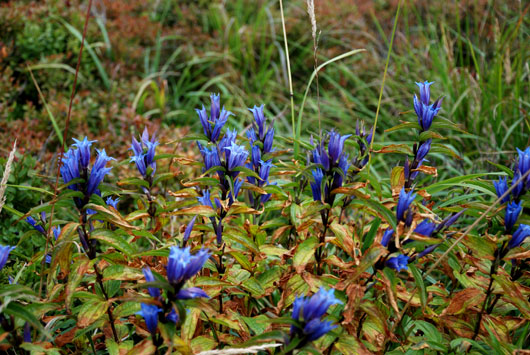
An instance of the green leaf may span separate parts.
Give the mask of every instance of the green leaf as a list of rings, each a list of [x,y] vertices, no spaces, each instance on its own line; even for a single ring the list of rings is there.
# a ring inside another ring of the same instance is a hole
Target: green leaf
[[[93,301],[84,303],[80,308],[77,318],[77,324],[80,328],[84,328],[90,325],[103,316],[107,312],[108,306],[108,302],[104,300],[102,301]]]
[[[362,248],[361,250],[363,254],[373,243],[374,240],[381,222],[381,218],[375,218],[371,226],[369,231],[366,235],[363,240]]]
[[[313,236],[305,240],[299,244],[293,258],[293,263],[294,267],[298,270],[303,270],[310,261],[314,256],[315,251],[318,246],[319,242],[317,238]]]
[[[422,306],[422,310],[424,311],[427,304],[427,295],[425,285],[422,276],[420,272],[416,267],[415,265],[411,264],[408,265],[410,271],[411,271],[415,280],[416,285],[420,291],[420,298]]]
[[[106,229],[96,229],[90,233],[90,239],[95,239],[102,242],[107,245],[111,246],[111,247],[124,253],[129,257],[137,252],[134,244],[129,242],[121,235],[117,231],[113,231]]]
[[[29,309],[26,305],[22,305],[16,302],[12,302],[2,311],[7,315],[11,315],[17,318],[23,319],[49,339],[52,339],[50,335],[47,330],[45,330],[41,323]]]

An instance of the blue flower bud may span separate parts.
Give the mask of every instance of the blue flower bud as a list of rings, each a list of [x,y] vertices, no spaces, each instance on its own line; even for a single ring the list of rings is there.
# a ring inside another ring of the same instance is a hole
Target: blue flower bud
[[[172,246],[170,249],[170,254],[168,259],[168,263],[166,268],[168,281],[173,285],[181,287],[184,283],[200,271],[210,256],[208,249],[202,249],[194,255],[190,255],[190,247],[180,248],[177,246]]]
[[[403,187],[400,192],[397,208],[396,210],[396,214],[398,222],[401,221],[405,221],[405,212],[408,211],[411,204],[414,200],[416,196],[412,189],[407,193],[404,187]]]
[[[196,214],[188,224],[185,230],[183,240],[184,242],[188,241],[189,238],[193,229],[197,216]]]
[[[505,229],[507,233],[510,233],[518,218],[520,213],[522,210],[522,202],[521,200],[518,204],[515,202],[508,203],[505,213]]]
[[[154,277],[150,268],[146,266],[142,270],[145,278],[147,282],[155,282],[156,280]],[[148,291],[151,296],[152,297],[156,298],[160,297],[161,294],[159,289],[155,287],[148,287]]]
[[[32,216],[28,216],[26,219],[26,220],[33,228],[41,233],[41,234],[46,235],[46,233],[44,229]]]
[[[187,300],[185,299],[204,298],[209,298],[209,297],[205,291],[197,287],[192,287],[188,288],[182,289],[177,293],[176,298],[178,299]]]
[[[117,210],[117,205],[119,201],[119,198],[112,199],[114,198],[110,197],[111,196],[107,197],[106,201],[105,201],[107,205],[112,207]]]
[[[419,224],[418,224],[414,231],[415,233],[420,234],[424,236],[431,237],[431,236],[434,231],[436,227],[436,224],[431,222],[428,220],[424,220]]]
[[[263,143],[263,153],[269,153],[273,151],[272,145],[273,145],[274,136],[275,132],[274,128],[270,128],[267,132]]]
[[[420,99],[423,104],[428,105],[430,101],[430,86],[435,82],[430,82],[426,81],[422,83],[420,82],[416,82],[416,85],[419,87],[420,91]]]
[[[511,239],[508,244],[508,247],[511,249],[520,246],[527,237],[530,236],[530,226],[525,224],[520,224],[518,228],[514,234],[513,234]]]
[[[521,175],[524,175],[530,168],[530,147],[528,147],[523,151],[518,148],[517,147],[517,151],[519,155],[518,170],[520,171]],[[528,182],[528,177],[527,180]]]
[[[255,106],[251,109],[249,109],[253,114],[257,128],[258,128],[258,135],[260,140],[263,140],[265,133],[265,118],[263,110],[264,110],[264,105],[258,106],[260,107]]]
[[[350,137],[352,135],[347,135],[341,136],[338,132],[332,131],[329,134],[329,136],[328,151],[330,160],[334,163],[338,160],[341,155],[344,148],[344,144],[346,139]]]
[[[321,186],[322,186],[323,174],[322,170],[319,167],[318,169],[312,170],[312,176],[313,174],[314,181],[310,183],[311,185],[312,192],[314,201],[321,201],[322,197]]]
[[[493,183],[498,197],[499,198],[508,190],[507,179],[506,177],[500,177],[498,181],[494,181]],[[509,201],[510,196],[508,195],[504,197],[501,201],[501,203],[505,203]]]
[[[391,228],[389,228],[385,230],[385,231],[382,238],[381,243],[382,246],[387,247],[391,239],[394,234],[394,230]]]
[[[314,341],[336,327],[328,321],[322,321],[321,319],[326,313],[329,307],[336,304],[341,304],[343,303],[334,296],[334,292],[333,288],[328,291],[321,287],[317,293],[310,297],[306,297],[300,296],[296,298],[293,304],[292,319],[302,323],[302,329],[295,325],[291,325],[291,336],[295,336],[295,335],[303,337],[308,341]]]
[[[141,315],[144,319],[146,323],[147,328],[152,335],[156,332],[158,323],[158,313],[163,312],[160,308],[155,305],[141,303],[141,311],[135,314]]]
[[[402,270],[408,270],[407,264],[408,264],[409,257],[401,254],[396,257],[392,257],[388,259],[385,263],[386,266],[391,268],[394,269],[399,272]]]
[[[10,246],[6,246],[0,245],[0,270],[4,267],[8,259],[8,257],[10,253],[15,247]]]
[[[515,199],[517,199],[523,194],[524,190],[524,181],[520,181],[518,184],[517,181],[521,180],[522,175],[520,170],[517,170],[514,174],[512,181],[512,186],[516,185],[516,187],[512,190],[512,194]]]
[[[76,142],[72,146],[78,147],[77,148],[79,155],[79,162],[81,166],[83,169],[87,168],[90,161],[91,154],[90,153],[90,148],[93,142],[96,142],[96,140],[90,141],[88,140],[86,136],[85,136],[83,140],[81,141],[74,138],[72,139]]]

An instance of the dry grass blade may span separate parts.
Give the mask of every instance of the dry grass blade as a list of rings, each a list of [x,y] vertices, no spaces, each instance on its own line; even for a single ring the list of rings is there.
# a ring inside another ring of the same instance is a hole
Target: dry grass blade
[[[11,170],[16,150],[16,140],[15,140],[12,151],[10,153],[5,167],[4,172],[2,179],[0,183],[0,212],[1,212],[5,203],[6,199],[5,192],[7,187],[7,183]]]

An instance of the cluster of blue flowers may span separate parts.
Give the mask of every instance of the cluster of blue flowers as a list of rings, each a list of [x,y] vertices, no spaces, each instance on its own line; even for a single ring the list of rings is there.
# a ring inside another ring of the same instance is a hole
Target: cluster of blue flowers
[[[201,297],[208,298],[209,296],[202,289],[195,287],[184,288],[185,283],[201,270],[210,256],[208,249],[200,249],[195,255],[191,255],[189,247],[181,248],[177,246],[170,247],[170,252],[166,268],[167,276],[167,281],[170,286],[166,293],[166,298],[164,301],[160,289],[156,287],[148,287],[148,292],[153,299],[162,305],[163,309],[154,304],[141,303],[141,311],[137,313],[144,318],[149,331],[154,337],[159,321],[164,322],[168,321],[174,323],[179,322],[179,314],[171,304],[177,300],[186,300]],[[144,275],[147,282],[155,282],[156,280],[150,268],[146,266],[143,270]]]
[[[511,234],[523,208],[521,198],[530,188],[530,174],[525,178],[518,182],[530,169],[530,146],[523,151],[517,148],[519,159],[518,164],[515,165],[513,177],[511,185],[514,187],[510,194],[508,194],[502,198],[501,203],[507,203],[505,211],[504,226],[506,234]],[[530,226],[521,223],[517,229],[513,234],[508,244],[508,248],[511,249],[520,246],[527,237],[530,236]],[[500,199],[508,190],[507,178],[502,178],[493,182],[497,195]]]
[[[253,114],[254,118],[253,127],[248,130],[246,135],[249,140],[251,148],[251,157],[250,162],[246,164],[246,167],[254,171],[259,177],[259,180],[252,176],[247,176],[247,180],[250,184],[262,187],[271,184],[269,181],[269,177],[270,171],[273,166],[272,159],[263,160],[267,154],[272,153],[274,149],[273,148],[274,133],[273,123],[271,122],[268,128],[265,126],[266,120],[264,113],[264,105],[263,105],[249,109]],[[270,198],[272,194],[265,194],[260,196],[259,201],[251,194],[249,194],[250,200],[256,207],[260,203],[266,203]]]
[[[111,170],[111,167],[106,167],[107,163],[114,159],[106,155],[105,149],[97,150],[98,154],[94,163],[89,173],[89,166],[91,158],[91,145],[96,141],[89,141],[86,136],[83,140],[74,139],[75,142],[62,159],[63,164],[60,169],[61,176],[65,184],[69,184],[68,188],[73,190],[82,192],[84,195],[84,199],[77,197],[74,198],[77,208],[81,210],[88,201],[92,194],[102,195],[98,187],[105,177]],[[69,183],[75,179],[82,179],[82,180]]]
[[[134,162],[137,168],[141,175],[151,183],[152,183],[152,176],[154,176],[156,169],[155,153],[156,147],[159,143],[156,139],[154,133],[150,139],[147,127],[145,127],[141,137],[138,142],[133,136],[130,150],[134,151],[133,152],[133,156],[130,158],[130,162]]]
[[[341,136],[337,131],[331,131],[323,138],[321,142],[316,142],[316,147],[312,152],[310,159],[309,157],[310,162],[317,165],[316,169],[312,170],[313,180],[310,184],[314,201],[323,201],[332,205],[335,195],[331,191],[342,186],[344,178],[347,174],[350,163],[348,159],[349,155],[344,152],[344,147],[345,141],[352,135],[347,135]],[[311,136],[311,145],[315,144]],[[328,142],[326,151],[325,144],[326,139]]]
[[[343,303],[334,296],[334,288],[327,291],[321,287],[318,292],[309,297],[298,296],[293,303],[292,319],[298,322],[296,325],[292,325],[290,330],[291,340],[296,337],[302,339],[298,346],[301,347],[310,342],[316,340],[330,331],[337,327],[330,321],[323,321],[322,318],[326,313],[330,306]]]
[[[432,139],[413,144],[414,159],[411,163],[406,156],[404,167],[405,186],[400,190],[398,201],[396,208],[396,217],[398,223],[403,223],[405,227],[410,228],[413,222],[414,213],[412,209],[412,204],[417,195],[414,191],[412,185],[419,172],[417,169],[421,167],[425,159],[431,148]],[[422,83],[416,83],[420,90],[420,97],[414,96],[414,109],[416,113],[421,133],[430,129],[434,118],[438,113],[441,108],[441,98],[430,104],[430,86],[434,83],[426,81]],[[426,237],[430,237],[453,224],[466,210],[453,214],[437,225],[437,224],[426,219],[421,222],[415,227],[414,232]],[[432,252],[440,243],[430,246],[421,252],[411,257],[402,254],[386,259],[385,265],[398,271],[404,270],[408,269],[407,265],[413,260],[424,256]],[[394,236],[394,229],[388,228],[384,233],[381,242],[383,246],[389,248],[390,252],[395,252],[396,248],[390,242]]]
[[[220,94],[211,94],[211,103],[210,114],[209,118],[207,112],[203,105],[202,110],[196,110],[198,114],[203,130],[205,136],[208,142],[205,146],[199,142],[197,142],[204,163],[204,172],[215,171],[219,178],[219,186],[221,190],[221,199],[224,200],[228,198],[228,206],[231,206],[237,199],[243,183],[243,179],[239,176],[241,168],[245,166],[249,154],[245,146],[241,145],[236,142],[237,136],[237,131],[228,129],[225,134],[221,136],[223,126],[226,124],[228,117],[233,114],[224,108],[220,109]],[[205,190],[198,199],[199,203],[218,211],[218,216],[210,218],[213,227],[216,234],[218,244],[222,244],[222,238],[223,226],[222,221],[227,212],[224,210],[220,199],[215,197],[214,201],[217,208],[213,207],[209,190]],[[265,140],[272,142],[271,138],[267,139],[260,130],[260,136]],[[274,131],[268,135],[273,137]]]

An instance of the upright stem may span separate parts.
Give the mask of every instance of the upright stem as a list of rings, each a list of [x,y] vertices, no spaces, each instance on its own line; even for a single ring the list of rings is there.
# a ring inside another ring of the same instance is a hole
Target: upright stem
[[[96,274],[96,279],[99,285],[106,300],[109,301],[109,298],[107,293],[104,288],[102,279],[103,279],[100,271],[96,264],[94,264],[94,270]],[[114,321],[114,320],[111,309],[111,305],[109,304],[107,308],[107,313],[115,342],[118,343],[119,339],[115,328]]]

